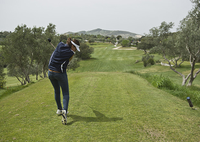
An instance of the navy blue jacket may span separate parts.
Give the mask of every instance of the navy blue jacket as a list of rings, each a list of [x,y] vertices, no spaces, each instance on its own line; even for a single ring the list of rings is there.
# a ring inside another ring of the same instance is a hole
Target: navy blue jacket
[[[48,65],[49,69],[50,69],[54,71],[57,71],[62,73],[66,73],[66,69],[69,62],[69,59],[74,55],[74,51],[72,51],[68,44],[64,44],[63,42],[60,42],[57,46],[55,50],[52,54],[49,62],[49,67]]]

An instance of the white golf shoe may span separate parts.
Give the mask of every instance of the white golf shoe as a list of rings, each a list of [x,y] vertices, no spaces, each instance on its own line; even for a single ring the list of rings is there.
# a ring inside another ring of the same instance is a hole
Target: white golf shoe
[[[62,114],[62,110],[58,109],[56,113],[56,114],[61,115]],[[67,110],[67,115],[69,113]]]
[[[62,117],[62,124],[65,125],[67,124],[67,115],[66,110],[62,110],[62,115],[61,113]]]
[[[58,109],[56,113],[56,114],[61,115],[62,114],[62,110],[60,110]]]

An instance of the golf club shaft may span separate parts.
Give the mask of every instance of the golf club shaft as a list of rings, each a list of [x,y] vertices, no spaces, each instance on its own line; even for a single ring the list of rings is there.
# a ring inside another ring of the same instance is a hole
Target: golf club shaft
[[[55,49],[56,49],[54,45],[50,42],[50,43],[54,48]]]

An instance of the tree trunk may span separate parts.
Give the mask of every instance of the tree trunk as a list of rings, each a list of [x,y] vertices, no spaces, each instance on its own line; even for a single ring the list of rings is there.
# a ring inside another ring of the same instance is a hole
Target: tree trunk
[[[183,76],[184,76],[182,84],[182,86],[184,86],[188,80],[191,75],[191,74],[190,72],[186,78],[185,78],[184,74]]]
[[[42,70],[44,78],[46,78],[47,77],[45,67],[46,69],[46,65],[43,65],[43,69]]]
[[[23,85],[27,84],[26,83],[26,81],[23,77],[22,79]]]
[[[44,78],[46,78],[47,77],[46,72],[44,69],[43,72]]]
[[[23,85],[23,81],[22,81],[16,76],[15,76],[17,79],[21,84],[22,85]]]
[[[183,80],[182,82],[182,86],[184,86],[185,85],[187,81],[184,76],[182,76]]]
[[[183,59],[179,65],[177,66],[180,67],[180,66],[184,61]]]
[[[194,80],[194,73],[196,60],[196,56],[195,58],[194,56],[192,60],[192,54],[190,54],[190,60],[191,66],[191,70],[190,75],[191,73],[190,79],[187,85],[188,86],[192,86],[192,84]]]
[[[192,84],[194,80],[195,79],[191,79],[193,78],[191,77],[187,85],[188,86],[192,86]]]
[[[170,61],[164,56],[166,55],[163,56],[165,60],[167,60],[171,70],[172,70],[176,73],[182,76],[183,82],[182,80],[182,85],[183,87],[186,83],[191,74],[192,73],[188,74],[188,75],[185,79],[185,75],[184,75],[176,70],[174,70],[176,69],[172,67]]]
[[[192,62],[191,63],[191,74],[190,72],[191,76],[190,79],[187,85],[188,86],[192,86],[192,84],[194,80],[197,76],[200,71],[200,68],[194,75],[195,66],[195,62],[196,64],[197,57],[194,57]]]
[[[25,80],[29,83],[30,83],[30,80],[29,75],[27,75]]]
[[[39,71],[39,66],[40,68],[39,64],[41,63],[37,63],[36,68],[37,72],[36,70],[36,80],[38,80],[38,77],[40,72]]]
[[[36,74],[36,80],[38,80],[38,71]]]

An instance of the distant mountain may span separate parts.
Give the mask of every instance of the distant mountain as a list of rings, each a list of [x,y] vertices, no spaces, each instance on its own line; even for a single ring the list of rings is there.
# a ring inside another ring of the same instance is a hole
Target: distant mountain
[[[75,33],[83,34],[96,35],[110,36],[114,35],[112,36],[118,37],[116,36],[120,35],[124,38],[127,38],[131,36],[132,37],[139,38],[143,35],[140,35],[138,34],[125,31],[117,31],[119,30],[115,31],[105,30],[99,28],[89,31],[80,31]],[[67,35],[70,34],[74,34],[71,32],[66,32],[68,33],[63,33]]]

